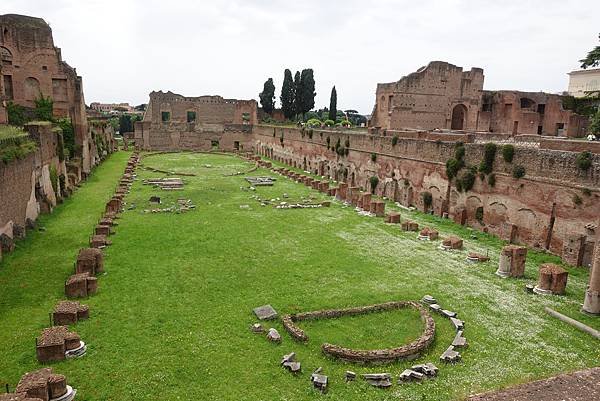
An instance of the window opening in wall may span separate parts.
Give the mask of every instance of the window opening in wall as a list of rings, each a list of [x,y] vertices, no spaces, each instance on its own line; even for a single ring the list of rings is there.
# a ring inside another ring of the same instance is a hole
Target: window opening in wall
[[[211,147],[214,151],[214,149],[218,149],[219,147],[219,141],[217,140],[211,140]]]
[[[545,104],[538,104],[537,108],[537,112],[540,114],[544,114],[545,112]]]
[[[540,135],[542,135],[543,131],[543,126],[541,125],[539,125],[537,130],[537,134]]]
[[[164,111],[162,112],[161,113],[161,121],[164,122],[169,122],[170,120],[170,112]]]
[[[239,150],[240,148],[240,142],[238,141],[234,141],[234,148],[235,150]]]
[[[517,135],[518,131],[518,127],[519,123],[518,121],[514,121],[513,125],[513,129],[512,133],[513,135]]]
[[[192,111],[187,111],[187,121],[188,123],[192,123],[196,121],[196,112]]]
[[[556,123],[556,135],[559,136],[563,136],[564,132],[564,123]]]

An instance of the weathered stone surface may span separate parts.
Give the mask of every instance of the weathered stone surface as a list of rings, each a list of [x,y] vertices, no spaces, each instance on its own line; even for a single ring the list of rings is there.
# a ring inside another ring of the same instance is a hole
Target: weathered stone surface
[[[83,319],[87,319],[89,316],[89,308],[87,305],[83,305],[78,302],[74,301],[60,301],[55,307],[53,314],[53,319],[54,325],[61,326],[65,326],[74,324]]]
[[[429,228],[430,227],[425,227],[420,231],[419,236],[420,239],[434,240],[438,239],[439,235],[439,231]]]
[[[313,387],[323,393],[327,392],[328,386],[328,376],[318,373],[313,373],[311,376],[311,382],[313,383]]]
[[[401,219],[401,217],[400,213],[394,212],[390,212],[386,215],[385,220],[385,222],[391,224],[399,224]]]
[[[411,368],[411,370],[421,373],[429,377],[433,377],[436,376],[439,370],[434,364],[429,362],[429,363],[414,365]]]
[[[541,294],[545,294],[564,295],[568,277],[568,272],[559,266],[551,263],[541,264],[539,271],[539,278],[537,286],[534,288],[534,292]]]
[[[465,347],[468,345],[467,342],[466,338],[463,335],[463,330],[459,330],[456,335],[452,343],[452,346],[455,347],[459,348],[461,347]]]
[[[437,302],[435,298],[433,296],[429,295],[425,295],[421,300],[421,302],[422,302],[429,305],[436,304]]]
[[[272,342],[279,343],[281,342],[281,337],[278,331],[274,328],[270,328],[268,331],[267,335],[267,339]]]
[[[463,248],[463,240],[455,236],[450,236],[448,237],[442,241],[442,247],[446,249],[458,250]]]
[[[506,245],[502,250],[500,254],[499,267],[496,274],[504,278],[509,277],[522,277],[524,274],[527,251],[526,247],[514,245]]]
[[[262,305],[264,306],[257,307],[253,309],[253,311],[259,320],[271,320],[277,318],[278,315],[275,309],[270,305]]]
[[[444,317],[451,318],[456,317],[457,315],[457,313],[455,312],[443,309],[442,308],[441,313]]]
[[[424,374],[411,369],[405,369],[399,376],[398,380],[402,382],[411,381],[419,381],[423,380]]]
[[[264,327],[259,323],[256,323],[251,326],[251,331],[255,333],[264,333],[265,331]]]
[[[418,231],[418,223],[415,222],[410,220],[406,220],[408,221],[404,221],[401,225],[402,230],[405,231]]]
[[[453,345],[449,346],[447,350],[441,355],[440,360],[450,363],[458,362],[461,358],[460,353],[454,350],[454,349]]]
[[[354,381],[356,378],[356,373],[352,371],[346,371],[345,374],[345,378],[346,382],[350,381]]]
[[[80,250],[77,258],[76,267],[76,273],[88,273],[91,275],[95,275],[104,272],[103,254],[101,250],[97,248],[84,248]]]
[[[371,385],[375,387],[386,388],[392,385],[391,379],[391,375],[388,373],[380,373],[376,374],[363,374],[362,377]]]
[[[457,331],[463,330],[464,328],[464,323],[462,320],[452,317],[450,317],[450,320],[454,326]]]
[[[41,336],[36,339],[36,352],[38,361],[44,363],[44,362],[64,360],[65,358],[65,353],[70,350],[78,347],[80,343],[80,339],[77,333],[71,332],[69,330],[66,326],[54,326],[43,330]]]
[[[97,291],[97,280],[95,277],[91,277],[89,273],[82,273],[73,275],[69,278],[65,284],[65,295],[70,298],[80,298],[89,296],[95,294]]]

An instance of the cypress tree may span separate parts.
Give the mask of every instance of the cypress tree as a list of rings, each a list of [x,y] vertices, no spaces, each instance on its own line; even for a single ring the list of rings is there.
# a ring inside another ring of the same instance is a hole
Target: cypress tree
[[[303,114],[303,95],[302,97],[303,90],[302,85],[301,74],[298,70],[295,74],[294,78],[295,100],[294,108],[296,109],[294,115]]]
[[[300,112],[303,114],[313,109],[315,104],[315,95],[316,97],[314,74],[313,69],[303,69],[301,75],[301,105],[302,107]]]
[[[272,77],[270,78],[264,83],[263,90],[259,95],[260,102],[263,109],[267,114],[271,114],[273,112],[275,105],[275,88]]]
[[[334,122],[336,121],[337,111],[337,94],[335,86],[332,87],[330,98],[330,106],[329,108],[328,119],[333,120]]]
[[[291,72],[289,69],[285,69],[284,74],[284,78],[282,86],[281,94],[280,98],[282,111],[284,115],[287,119],[291,119],[295,114],[295,93],[294,82],[292,78]]]

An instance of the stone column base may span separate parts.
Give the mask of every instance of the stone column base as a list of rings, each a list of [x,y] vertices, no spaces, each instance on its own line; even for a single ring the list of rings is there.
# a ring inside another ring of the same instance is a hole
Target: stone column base
[[[510,272],[508,272],[498,269],[495,274],[502,278],[506,278],[510,277]]]
[[[537,286],[535,286],[533,290],[533,292],[539,295],[553,295],[553,292],[550,290],[540,288]]]
[[[600,315],[600,292],[594,291],[587,289],[586,291],[583,309],[584,312],[595,315]]]

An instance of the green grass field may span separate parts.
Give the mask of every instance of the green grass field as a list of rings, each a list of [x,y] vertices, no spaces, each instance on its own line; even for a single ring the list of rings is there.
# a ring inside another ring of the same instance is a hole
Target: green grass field
[[[84,357],[51,365],[77,388],[79,400],[406,400],[456,401],[469,394],[600,364],[600,348],[596,340],[544,314],[546,305],[600,329],[600,320],[579,313],[588,276],[587,270],[570,268],[567,295],[543,297],[526,294],[523,285],[536,280],[538,264],[558,258],[530,250],[525,279],[501,279],[494,274],[502,241],[429,215],[399,209],[402,216],[439,229],[442,236],[453,232],[465,239],[465,251],[449,253],[438,250],[439,241],[423,242],[378,218],[360,216],[352,209],[334,201],[330,208],[285,210],[261,205],[252,196],[298,200],[305,196],[328,197],[261,168],[249,175],[276,175],[276,185],[251,191],[242,176],[223,175],[248,170],[252,165],[232,156],[184,153],[147,156],[142,164],[167,171],[195,173],[196,177],[184,177],[184,191],[160,191],[136,181],[126,201],[136,207],[123,213],[105,256],[106,274],[100,277],[98,294],[84,301],[91,307],[90,319],[72,327],[90,347]],[[84,246],[130,155],[122,152],[111,156],[73,196],[40,222],[48,230],[31,233],[0,265],[0,381],[15,385],[22,373],[41,367],[35,359],[34,337],[48,324],[48,314],[63,295],[63,282],[72,270],[77,250]],[[450,322],[436,314],[436,341],[419,361],[367,367],[326,358],[319,349],[323,341],[356,348],[397,347],[419,336],[423,327],[416,312],[409,309],[334,320],[300,322],[311,339],[307,344],[295,343],[278,322],[269,323],[284,336],[279,346],[249,331],[255,306],[271,303],[281,314],[327,308],[340,308],[397,300],[417,300],[427,293],[435,296],[444,307],[459,312],[470,345],[462,354],[463,360],[454,366],[440,364],[438,358],[455,336]],[[389,372],[396,378],[403,369],[415,363],[432,361],[440,367],[439,377],[419,384],[396,384],[388,390],[374,389],[362,380],[345,384],[344,372]],[[165,208],[180,198],[192,199],[197,209],[186,213],[145,213],[150,195],[159,195]],[[311,371],[320,366],[330,379],[330,390],[325,396],[313,391],[309,379]],[[282,355],[295,350],[304,370],[296,377],[278,366]],[[475,265],[464,262],[467,251],[490,252],[491,262]],[[138,168],[139,178],[165,177]]]

